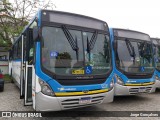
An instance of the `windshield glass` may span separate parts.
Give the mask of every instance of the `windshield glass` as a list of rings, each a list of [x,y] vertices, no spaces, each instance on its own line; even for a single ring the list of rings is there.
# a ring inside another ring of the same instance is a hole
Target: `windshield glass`
[[[155,53],[155,55],[156,67],[159,71],[160,69],[160,46],[158,45],[154,45]]]
[[[85,31],[69,29],[64,26],[60,27],[48,27],[46,26],[42,28],[42,57],[42,66],[46,69],[56,74],[61,75],[72,75],[99,74],[105,74],[110,70],[111,64],[109,48],[109,36],[107,35],[96,32],[85,32]]]
[[[117,42],[116,60],[116,64],[118,68],[126,72],[135,73],[149,73],[153,71],[154,69],[152,53],[152,44],[149,42],[133,40],[134,39],[118,39]]]

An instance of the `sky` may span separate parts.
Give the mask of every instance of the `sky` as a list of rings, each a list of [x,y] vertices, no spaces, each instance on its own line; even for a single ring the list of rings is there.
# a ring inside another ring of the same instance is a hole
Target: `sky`
[[[52,0],[53,2],[56,6],[55,10],[75,13],[85,15],[103,20],[107,22],[109,27],[120,28],[128,29],[143,32],[148,34],[152,37],[156,37],[160,38],[160,0]]]

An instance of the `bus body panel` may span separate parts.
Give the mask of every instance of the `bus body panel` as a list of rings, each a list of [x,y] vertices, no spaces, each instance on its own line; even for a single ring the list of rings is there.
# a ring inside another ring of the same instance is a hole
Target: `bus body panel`
[[[115,92],[115,96],[133,95],[140,93],[150,93],[155,92],[155,71],[154,73],[152,77],[153,78],[145,79],[140,79],[142,78],[136,79],[128,79],[127,76],[122,73],[116,68],[115,57],[115,51],[113,47],[114,45],[113,46],[114,41],[114,37],[113,28],[110,28],[110,33],[111,43],[112,55],[112,59],[114,71],[114,77],[115,87],[114,85]],[[124,83],[124,85],[121,85],[116,82],[117,81],[115,75],[116,77],[116,75],[122,79]],[[143,89],[145,90],[142,90]]]
[[[159,63],[160,63],[159,60],[159,55],[160,57],[159,53],[160,39],[158,38],[151,38],[151,39],[153,43],[154,59],[155,65],[155,76],[159,77],[156,79],[155,78],[156,82],[155,84],[156,88],[160,88],[160,76]]]
[[[32,96],[33,106],[32,104],[33,108],[34,109],[35,109],[36,101],[36,94],[35,96],[36,92],[36,88],[37,90],[40,86],[37,85],[39,84],[35,82],[38,81],[38,78],[36,74],[35,73],[35,69],[33,65],[32,76]]]
[[[155,85],[140,86],[123,86],[116,83],[115,86],[115,95],[118,96],[131,95],[135,95],[140,93],[151,93],[155,92]],[[145,89],[145,92],[144,91]]]
[[[155,86],[157,87],[155,88],[160,88],[160,79],[159,79],[157,80],[156,81]],[[160,78],[160,72],[157,70],[155,70],[156,75]]]
[[[20,89],[20,72],[21,64],[19,58],[18,60],[14,60],[11,62],[12,66],[11,68],[12,72],[12,76],[14,79],[14,80]]]
[[[62,97],[53,97],[47,96],[43,94],[40,92],[36,94],[36,111],[56,111],[70,109],[84,107],[93,105],[98,104],[111,102],[113,101],[114,89],[112,89],[112,90],[106,93],[97,94],[93,95],[78,96]],[[79,104],[79,100],[82,98],[89,98],[87,97],[91,98],[91,103],[87,104]]]
[[[145,79],[140,78],[142,79],[132,79],[126,78],[128,77],[116,69],[114,71],[115,75],[117,75],[124,80],[124,84],[128,84],[131,83],[132,84],[137,83],[141,83],[139,84],[144,83],[149,83],[152,82],[150,83],[155,82],[154,76],[151,77],[153,78]],[[154,72],[154,74],[155,74],[155,73]]]

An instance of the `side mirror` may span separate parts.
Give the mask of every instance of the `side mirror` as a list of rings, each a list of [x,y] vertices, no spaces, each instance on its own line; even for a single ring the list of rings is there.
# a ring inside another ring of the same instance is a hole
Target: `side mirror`
[[[39,31],[38,27],[34,27],[33,30],[33,40],[36,41],[37,41],[37,40],[39,36]]]

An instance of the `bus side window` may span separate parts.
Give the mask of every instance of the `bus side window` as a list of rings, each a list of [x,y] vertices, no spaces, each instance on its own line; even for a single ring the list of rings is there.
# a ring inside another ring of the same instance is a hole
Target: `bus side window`
[[[34,48],[30,48],[29,53],[29,64],[33,64],[33,60],[34,56],[33,53],[34,55],[33,51],[34,53]]]
[[[27,37],[29,47],[28,50],[29,54],[28,52],[28,60],[29,64],[35,64],[35,43],[33,39],[33,28],[36,27],[37,27],[37,23],[38,22],[34,21],[29,28],[27,32],[28,36],[27,34],[28,38]]]
[[[19,42],[18,40],[18,46],[17,53],[18,51],[17,55],[17,58],[20,59],[21,59],[22,49],[22,42],[21,37]]]
[[[34,53],[34,48],[32,48],[34,47],[30,48],[29,55],[29,57],[33,57]]]
[[[34,59],[35,51],[33,37],[33,29],[30,28],[28,34],[29,32],[29,40],[28,38],[29,42],[29,57],[28,55],[29,59],[29,64],[34,64]]]

